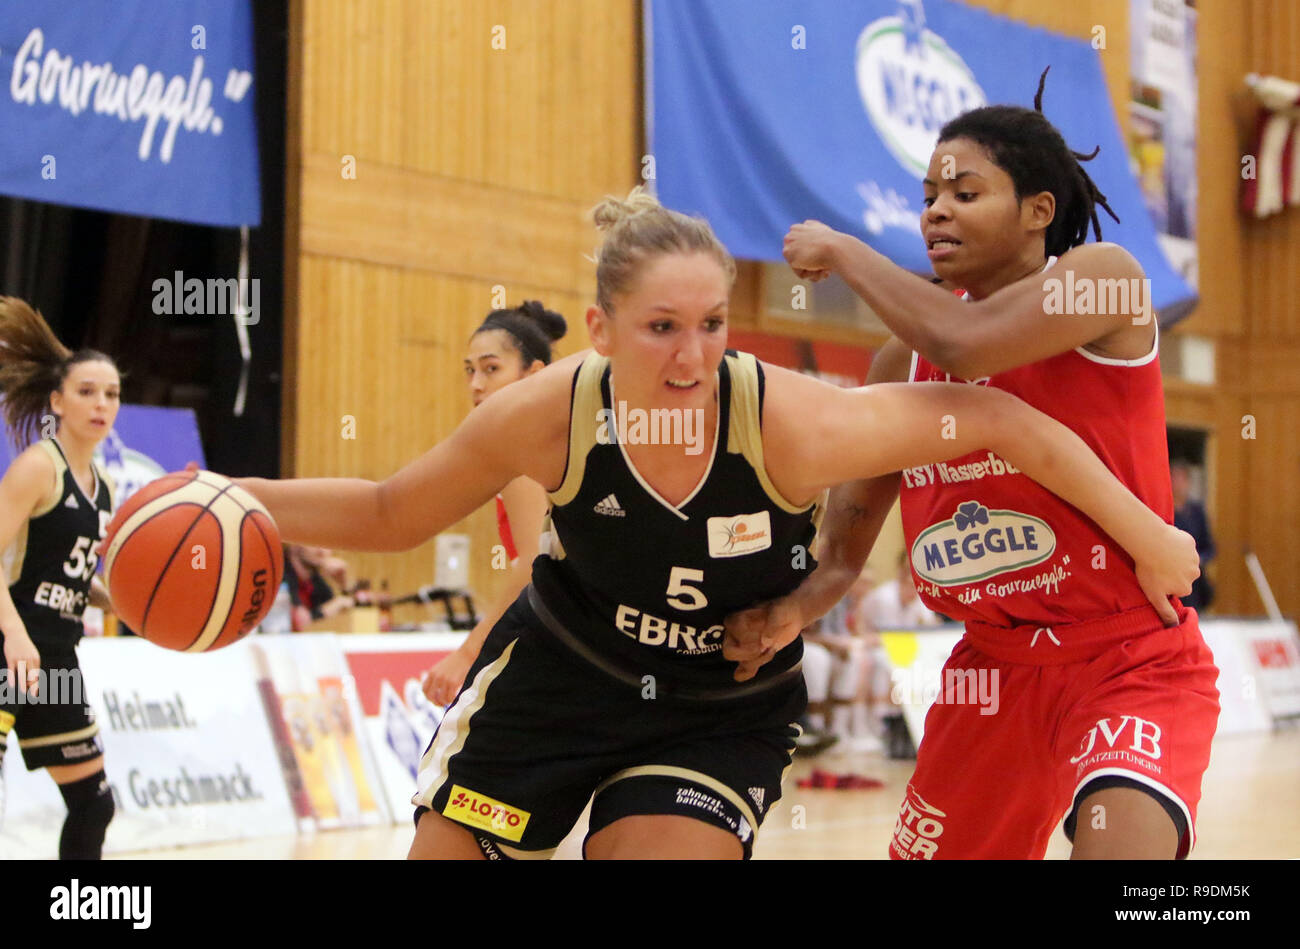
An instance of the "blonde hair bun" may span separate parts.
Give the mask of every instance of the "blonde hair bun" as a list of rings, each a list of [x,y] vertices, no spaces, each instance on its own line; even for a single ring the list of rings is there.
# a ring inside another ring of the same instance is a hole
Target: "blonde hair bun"
[[[592,211],[592,218],[598,230],[606,233],[620,222],[641,213],[664,209],[657,199],[643,186],[637,185],[624,200],[608,194]]]

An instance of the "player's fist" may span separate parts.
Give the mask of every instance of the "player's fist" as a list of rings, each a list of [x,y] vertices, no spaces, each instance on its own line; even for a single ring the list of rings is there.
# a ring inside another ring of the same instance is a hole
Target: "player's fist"
[[[759,668],[798,636],[805,624],[797,603],[789,596],[731,614],[724,621],[724,658],[739,663],[734,676],[736,681],[743,682],[753,677]]]
[[[475,656],[461,649],[457,649],[443,658],[427,672],[422,683],[424,694],[433,704],[444,707],[450,705],[460,690],[466,675],[474,660]]]
[[[40,659],[39,652],[23,630],[20,634],[12,633],[5,637],[4,652],[10,689],[16,694],[21,691],[25,691],[35,698],[39,693],[39,681]]]
[[[1169,600],[1169,596],[1187,596],[1191,591],[1193,582],[1200,575],[1199,560],[1194,537],[1171,525],[1166,524],[1152,536],[1147,552],[1135,560],[1135,571],[1141,588],[1167,626],[1176,626],[1178,622],[1177,614]]]
[[[784,240],[783,255],[798,277],[816,282],[826,278],[832,272],[834,244],[840,233],[817,221],[806,221],[791,227]]]

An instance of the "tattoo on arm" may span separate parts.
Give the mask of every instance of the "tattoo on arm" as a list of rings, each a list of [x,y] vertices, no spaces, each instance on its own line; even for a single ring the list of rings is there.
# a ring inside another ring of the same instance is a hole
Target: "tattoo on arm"
[[[869,513],[865,507],[852,502],[846,502],[843,506],[843,511],[849,516],[849,525],[851,529],[855,529],[861,521],[865,519]]]

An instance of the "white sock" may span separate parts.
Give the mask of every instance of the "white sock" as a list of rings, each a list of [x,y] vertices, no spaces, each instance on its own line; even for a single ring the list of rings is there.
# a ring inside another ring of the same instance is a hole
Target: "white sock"
[[[852,707],[852,730],[854,735],[861,736],[866,736],[874,734],[876,729],[867,705],[863,703],[855,703]]]
[[[851,716],[851,710],[850,706],[843,704],[837,704],[832,708],[831,731],[833,734],[845,737],[849,736],[849,728]]]
[[[825,731],[825,718],[824,713],[818,712],[808,714],[809,725],[811,730],[821,731]]]

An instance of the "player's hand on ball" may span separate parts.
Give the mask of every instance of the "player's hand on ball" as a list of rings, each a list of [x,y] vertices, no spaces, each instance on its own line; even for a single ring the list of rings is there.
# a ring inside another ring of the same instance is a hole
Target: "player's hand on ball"
[[[839,233],[819,222],[810,220],[792,226],[784,239],[783,252],[785,258],[799,278],[817,282],[831,275],[832,268],[832,255],[834,239]]]
[[[24,690],[34,697],[38,696],[39,686],[40,654],[25,631],[22,635],[6,635],[4,649],[10,687]]]
[[[786,597],[731,614],[725,618],[724,658],[739,663],[734,675],[735,681],[742,682],[751,679],[764,664],[799,635],[805,624],[801,610],[792,598]]]
[[[1200,574],[1199,559],[1194,538],[1189,534],[1170,525],[1164,525],[1152,540],[1149,553],[1135,562],[1135,572],[1143,591],[1167,626],[1177,626],[1178,615],[1168,600],[1169,595],[1186,596],[1191,592],[1193,582]]]
[[[467,673],[475,658],[461,649],[457,649],[445,657],[427,672],[422,683],[424,693],[429,700],[436,705],[445,707],[454,700],[460,689]]]

